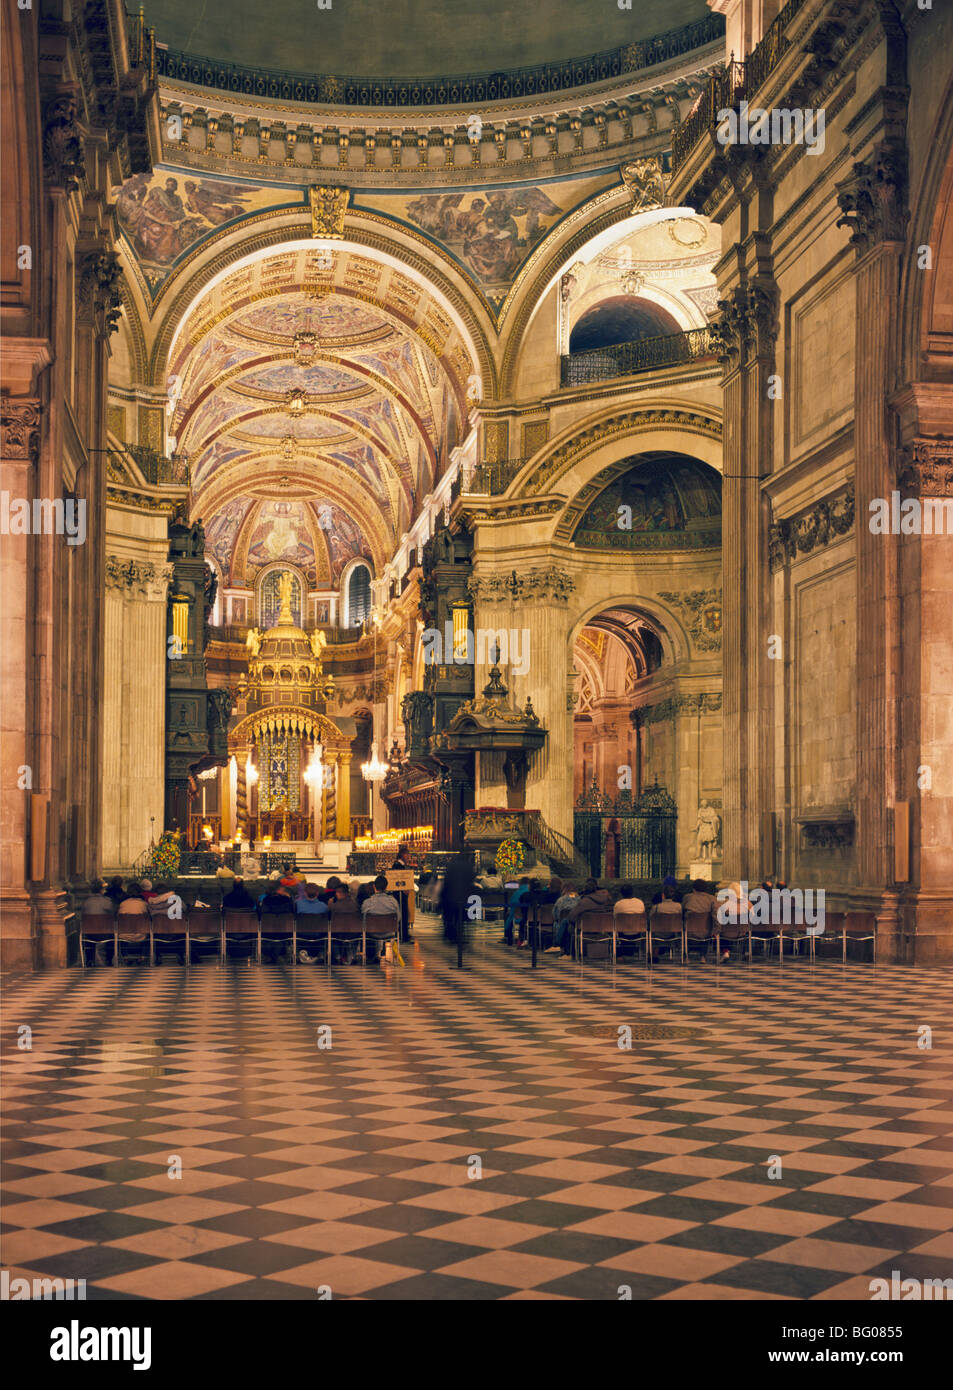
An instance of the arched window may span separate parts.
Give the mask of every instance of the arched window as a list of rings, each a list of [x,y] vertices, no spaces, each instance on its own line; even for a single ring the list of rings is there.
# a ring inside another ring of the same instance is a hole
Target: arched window
[[[614,296],[601,302],[586,312],[575,325],[572,331],[569,347],[571,353],[594,350],[679,332],[679,325],[672,316],[653,302],[631,296]]]
[[[356,627],[369,618],[371,610],[371,574],[367,565],[362,563],[355,566],[348,577],[346,585],[344,623],[344,627]]]

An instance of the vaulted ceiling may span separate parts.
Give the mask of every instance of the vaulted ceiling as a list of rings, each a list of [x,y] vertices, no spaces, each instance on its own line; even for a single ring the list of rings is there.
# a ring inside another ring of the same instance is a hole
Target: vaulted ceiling
[[[379,571],[447,465],[450,450],[460,439],[471,360],[456,326],[429,292],[394,269],[350,249],[301,248],[263,257],[224,276],[194,304],[177,333],[170,360],[170,434],[191,463],[194,514],[203,517],[212,551],[228,584],[249,585],[261,564],[281,560],[297,564],[318,582],[336,584],[344,564],[358,552],[370,557]],[[271,529],[267,542],[258,533],[267,522]]]

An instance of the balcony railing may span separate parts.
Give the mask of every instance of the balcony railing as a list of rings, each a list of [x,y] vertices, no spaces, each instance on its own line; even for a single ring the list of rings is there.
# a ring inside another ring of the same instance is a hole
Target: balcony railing
[[[124,449],[134,459],[147,485],[174,485],[187,488],[190,484],[190,468],[188,455],[176,454],[168,457],[147,446],[127,444]],[[125,472],[122,455],[111,449],[108,453],[113,464],[121,473]]]
[[[561,386],[566,387],[584,386],[614,378],[686,364],[715,356],[715,346],[712,329],[706,328],[671,334],[565,355],[561,359]]]
[[[467,495],[490,496],[502,495],[506,490],[526,463],[526,458],[517,458],[498,462],[478,464],[467,473],[461,470],[459,491]]]
[[[561,92],[605,81],[666,62],[717,41],[725,32],[722,16],[710,14],[684,27],[655,37],[582,58],[500,72],[429,78],[399,77],[345,77],[258,69],[164,48],[157,51],[159,77],[245,96],[297,103],[333,103],[337,105],[365,107],[423,107],[463,104],[470,106]]]
[[[788,25],[803,6],[806,0],[789,0],[744,62],[732,61],[716,70],[710,78],[708,84],[672,137],[672,172],[677,171],[706,132],[715,129],[719,123],[718,112],[733,108],[742,100],[751,101],[791,45],[785,34]]]

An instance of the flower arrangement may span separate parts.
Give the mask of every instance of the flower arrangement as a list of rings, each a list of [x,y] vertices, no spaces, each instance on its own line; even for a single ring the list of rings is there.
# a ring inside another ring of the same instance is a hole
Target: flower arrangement
[[[167,831],[162,833],[159,843],[153,851],[151,867],[154,877],[159,878],[173,878],[177,876],[179,868],[181,855],[178,833]]]
[[[522,870],[525,860],[524,846],[520,840],[508,839],[501,842],[497,851],[495,861],[497,872],[502,876],[518,874]]]

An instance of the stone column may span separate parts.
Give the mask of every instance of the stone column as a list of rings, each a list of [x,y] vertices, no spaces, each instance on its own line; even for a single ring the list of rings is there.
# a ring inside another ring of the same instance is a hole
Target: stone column
[[[336,794],[338,755],[336,751],[328,751],[326,766],[330,767],[333,771],[324,788],[322,802],[322,814],[321,835],[322,839],[330,839],[336,824]]]
[[[172,565],[137,562],[112,555],[106,557],[105,574],[106,589],[105,642],[110,656],[106,664],[103,701],[103,779],[102,836],[104,868],[128,869],[149,845],[153,818],[161,831],[164,813],[165,681],[166,645],[166,596]]]
[[[0,546],[0,579],[4,601],[0,605],[0,650],[3,654],[0,714],[2,733],[2,794],[0,798],[0,917],[2,921],[2,967],[24,970],[34,967],[34,909],[30,890],[29,831],[32,792],[38,789],[29,716],[32,661],[29,537],[12,533],[3,536]],[[4,397],[0,406],[0,480],[12,499],[33,497],[32,470],[39,446],[41,411],[38,400]]]
[[[768,396],[768,378],[774,371],[774,347],[777,334],[776,289],[766,275],[738,287],[720,302],[722,317],[717,329],[723,342],[724,382],[723,592],[724,611],[724,850],[726,875],[756,880],[761,864],[761,815],[770,805],[771,731],[768,632],[765,620],[767,593],[767,538],[760,483],[773,461],[773,402]]]
[[[346,841],[350,839],[350,770],[351,756],[350,752],[343,752],[339,755],[338,764],[337,830],[337,839]]]
[[[900,632],[899,549],[896,538],[870,532],[870,500],[889,497],[895,484],[887,400],[895,380],[894,351],[901,257],[904,251],[906,171],[904,148],[900,141],[883,143],[838,186],[838,201],[858,257],[855,273],[855,319],[854,444],[856,512],[857,620],[856,701],[857,733],[856,856],[859,884],[881,894],[893,884],[893,829],[891,808],[897,797],[898,677]],[[884,923],[884,947],[897,960],[897,922]]]

